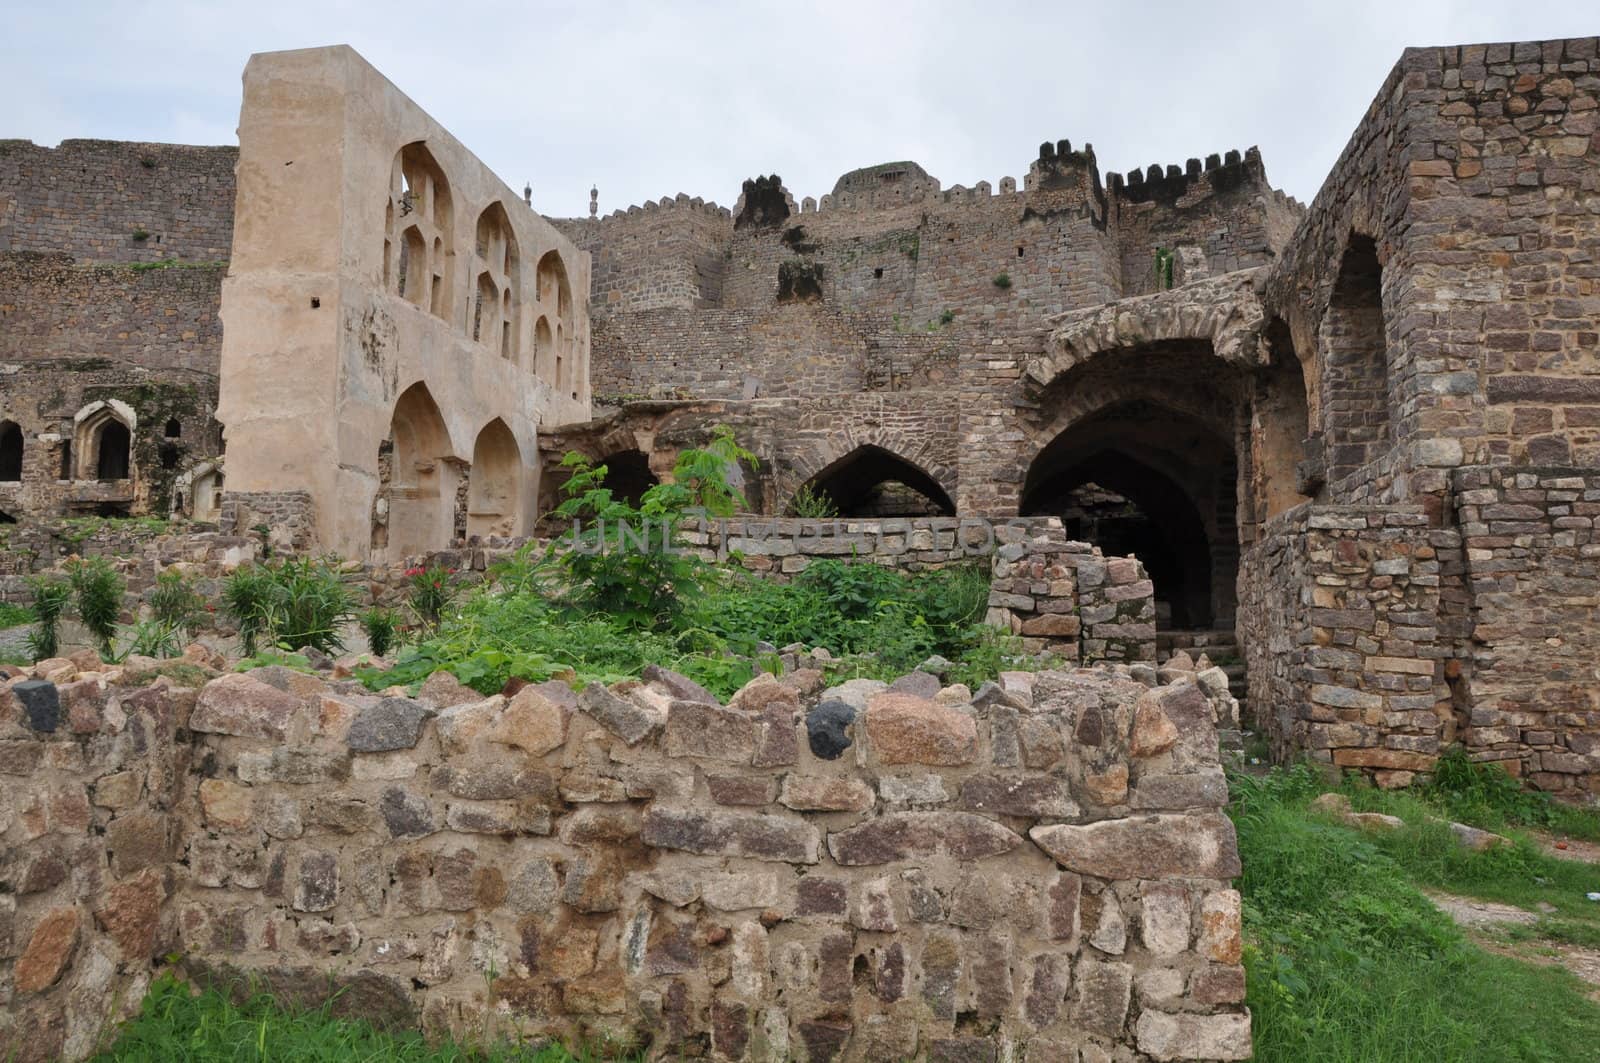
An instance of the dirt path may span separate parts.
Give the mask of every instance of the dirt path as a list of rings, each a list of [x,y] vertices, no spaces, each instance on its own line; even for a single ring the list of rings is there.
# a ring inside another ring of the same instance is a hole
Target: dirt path
[[[1526,962],[1549,966],[1558,964],[1595,989],[1588,995],[1600,1003],[1600,951],[1545,939],[1511,941],[1495,935],[1496,928],[1537,925],[1541,914],[1510,905],[1432,891],[1424,891],[1431,901],[1467,931],[1476,944],[1488,951]]]
[[[1542,849],[1555,858],[1582,862],[1600,865],[1600,843],[1576,839],[1560,839],[1547,832],[1535,830],[1529,832],[1539,843]]]

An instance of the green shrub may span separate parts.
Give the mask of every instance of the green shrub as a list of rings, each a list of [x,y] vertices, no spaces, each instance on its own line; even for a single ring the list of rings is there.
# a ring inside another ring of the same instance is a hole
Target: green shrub
[[[32,607],[35,623],[28,635],[29,650],[36,662],[56,656],[59,649],[59,621],[71,601],[72,589],[70,584],[51,576],[41,575],[29,579],[28,583],[32,594]]]
[[[205,599],[179,571],[170,568],[160,573],[146,600],[153,618],[160,623],[190,637],[204,625],[207,609]]]
[[[0,602],[0,630],[24,625],[33,621],[35,614],[31,608],[8,602]]]
[[[126,585],[123,578],[104,557],[77,560],[68,566],[67,572],[78,617],[95,640],[103,658],[110,658],[114,653],[113,644],[122,610]]]
[[[1001,290],[1009,290],[1012,286],[1012,280],[1007,272],[1002,272],[993,278],[993,283],[995,287]]]
[[[730,483],[729,469],[742,462],[755,465],[755,455],[739,446],[728,428],[718,425],[705,449],[683,450],[675,466],[672,482],[654,484],[643,493],[637,506],[618,498],[604,485],[607,469],[571,452],[562,460],[571,475],[562,488],[566,497],[555,513],[574,522],[573,529],[550,547],[543,560],[555,576],[557,593],[572,612],[585,615],[603,613],[639,630],[667,630],[675,625],[687,601],[699,595],[708,565],[682,550],[679,527],[691,515],[729,516],[743,499]]]
[[[277,563],[241,567],[223,583],[224,612],[237,624],[245,657],[254,657],[263,638],[278,648],[290,650],[313,649],[330,655],[344,648],[338,628],[353,617],[354,598],[336,561],[331,559],[289,558]]]
[[[375,607],[363,612],[360,618],[371,652],[380,657],[387,656],[389,649],[394,645],[398,627],[398,620],[393,610]]]

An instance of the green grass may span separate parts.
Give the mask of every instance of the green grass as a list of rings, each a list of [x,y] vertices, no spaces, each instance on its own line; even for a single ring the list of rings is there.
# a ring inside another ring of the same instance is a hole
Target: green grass
[[[195,995],[189,984],[164,975],[153,983],[137,1017],[122,1029],[113,1045],[93,1058],[93,1063],[280,1063],[571,1063],[606,1058],[588,1054],[575,1055],[562,1048],[518,1049],[506,1047],[478,1049],[452,1043],[430,1044],[416,1032],[386,1032],[362,1021],[334,1017],[327,1008],[296,1012],[281,1008],[269,997],[259,994],[239,1004],[213,988]]]
[[[1600,1060],[1600,1006],[1586,998],[1587,988],[1565,970],[1537,966],[1480,949],[1420,892],[1420,885],[1526,905],[1544,900],[1560,909],[1549,923],[1566,922],[1573,937],[1590,934],[1596,917],[1578,886],[1600,880],[1597,867],[1549,859],[1526,845],[1478,854],[1462,851],[1443,828],[1422,818],[1439,809],[1417,797],[1361,792],[1362,803],[1407,818],[1406,830],[1384,835],[1366,835],[1312,813],[1308,802],[1325,788],[1316,774],[1304,767],[1234,780],[1233,816],[1239,831],[1247,946],[1246,961],[1258,1061]]]
[[[29,607],[7,602],[0,602],[0,629],[4,629],[29,624],[33,622],[33,612]]]

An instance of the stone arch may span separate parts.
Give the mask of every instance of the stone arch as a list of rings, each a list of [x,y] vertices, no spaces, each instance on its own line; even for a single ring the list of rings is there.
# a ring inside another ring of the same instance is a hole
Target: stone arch
[[[132,435],[137,419],[131,407],[117,400],[100,400],[85,406],[75,415],[74,440],[72,452],[75,458],[74,478],[80,480],[117,481],[131,479],[133,475]]]
[[[493,346],[498,338],[500,315],[500,293],[493,277],[488,271],[483,271],[477,277],[472,320],[472,339]]]
[[[846,426],[796,448],[775,463],[775,499],[792,499],[800,486],[814,479],[826,469],[858,449],[867,446],[875,447],[914,467],[933,480],[946,500],[956,498],[956,462],[953,443],[932,433],[870,425],[855,424]]]
[[[509,360],[519,361],[519,319],[521,303],[520,253],[517,240],[506,209],[499,201],[489,205],[479,216],[476,227],[475,253],[481,294],[483,276],[487,275],[501,296],[493,308],[476,307],[475,337]]]
[[[1251,378],[1240,366],[1217,359],[1204,341],[1157,343],[1078,365],[1034,395],[1039,413],[1024,425],[1035,449],[1021,454],[1023,472],[1018,512],[1024,515],[1059,515],[1075,536],[1098,542],[1108,554],[1133,552],[1143,560],[1155,583],[1160,627],[1227,628],[1234,622],[1239,544],[1254,528],[1240,528],[1240,513],[1250,513],[1251,448],[1246,415]]]
[[[877,444],[861,444],[815,473],[802,486],[828,498],[842,517],[955,516],[955,507],[950,495],[936,478],[912,462]]]
[[[19,482],[22,478],[24,451],[24,437],[20,425],[13,421],[4,420],[0,422],[0,482]]]
[[[454,451],[444,419],[425,384],[418,382],[407,388],[396,401],[389,434],[379,452],[380,490],[374,514],[373,549],[386,549],[388,557],[400,557],[442,547],[450,540],[458,475],[454,463]]]
[[[384,282],[387,288],[416,306],[448,321],[451,313],[451,289],[454,259],[451,192],[448,180],[424,142],[418,141],[399,149],[391,169],[385,213]]]
[[[1318,330],[1318,345],[1321,356],[1321,421],[1328,444],[1328,479],[1335,482],[1385,454],[1393,438],[1393,399],[1391,394],[1383,296],[1383,271],[1374,238],[1354,231],[1347,241],[1325,314]]]
[[[1195,282],[1176,289],[1087,308],[1062,315],[1049,337],[1046,352],[1029,361],[1024,375],[1036,386],[1048,386],[1075,368],[1100,358],[1136,355],[1149,347],[1180,342],[1205,344],[1213,357],[1234,365],[1252,369],[1265,363],[1260,338],[1266,318],[1253,284],[1258,271],[1239,271]]]
[[[1321,486],[1320,440],[1313,435],[1310,399],[1303,365],[1297,355],[1286,323],[1275,317],[1265,332],[1270,359],[1267,368],[1255,376],[1251,409],[1251,465],[1256,477],[1254,492],[1258,520],[1265,520],[1314,497]]]
[[[520,450],[513,434],[503,420],[495,418],[478,433],[472,457],[466,534],[481,536],[509,536],[517,534],[521,524],[520,487],[523,465]]]
[[[1020,511],[1023,516],[1052,515],[1062,518],[1069,537],[1097,543],[1108,555],[1134,554],[1141,559],[1155,584],[1159,623],[1166,628],[1195,629],[1232,624],[1238,551],[1233,524],[1225,515],[1235,506],[1233,443],[1204,420],[1149,401],[1132,400],[1109,403],[1060,432],[1033,458],[1024,480]]]

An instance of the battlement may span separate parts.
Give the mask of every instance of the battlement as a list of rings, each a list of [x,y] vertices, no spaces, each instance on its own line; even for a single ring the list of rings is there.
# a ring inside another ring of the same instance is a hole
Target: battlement
[[[728,208],[698,196],[692,197],[680,192],[675,196],[664,196],[658,201],[647,200],[641,204],[615,210],[602,217],[583,220],[601,223],[663,211],[692,211],[731,220],[733,214]]]
[[[1203,162],[1198,158],[1189,158],[1181,168],[1175,164],[1151,164],[1146,170],[1132,169],[1126,175],[1107,173],[1106,184],[1113,195],[1129,202],[1175,202],[1204,181],[1215,192],[1227,192],[1246,185],[1268,188],[1259,148],[1253,146],[1242,152],[1234,148],[1221,155],[1210,153]]]

